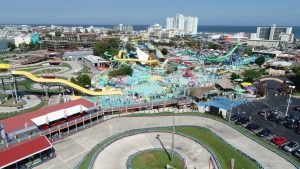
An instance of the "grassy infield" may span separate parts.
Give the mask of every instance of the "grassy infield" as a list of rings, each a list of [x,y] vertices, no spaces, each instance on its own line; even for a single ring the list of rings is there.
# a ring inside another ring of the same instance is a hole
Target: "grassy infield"
[[[163,151],[155,150],[147,152],[140,154],[132,159],[132,165],[134,169],[163,169],[165,168],[167,164],[171,164],[171,161],[167,153]],[[176,168],[176,169],[180,169],[184,167],[184,165],[182,161],[176,156],[174,156],[173,159],[172,166]]]

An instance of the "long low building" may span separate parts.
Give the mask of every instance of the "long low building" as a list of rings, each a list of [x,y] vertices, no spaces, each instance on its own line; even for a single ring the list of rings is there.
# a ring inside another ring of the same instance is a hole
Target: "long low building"
[[[18,144],[0,151],[0,168],[7,169],[15,169],[28,168],[32,168],[39,164],[44,162],[56,156],[55,155],[54,150],[51,143],[45,136],[41,136],[28,141],[24,142]]]
[[[110,65],[111,61],[106,60],[98,56],[92,55],[86,55],[88,56],[84,56],[83,59],[83,63],[85,66],[92,67],[97,67],[106,65]]]
[[[10,118],[6,119],[0,120],[0,124],[4,127],[2,129],[7,137],[22,137],[23,133],[27,134],[29,132],[37,132],[41,129],[45,129],[46,125],[50,127],[53,126],[58,125],[60,119],[67,117],[67,118],[71,119],[87,109],[92,107],[95,104],[85,99],[80,99],[68,102],[45,108],[41,109],[35,111]]]

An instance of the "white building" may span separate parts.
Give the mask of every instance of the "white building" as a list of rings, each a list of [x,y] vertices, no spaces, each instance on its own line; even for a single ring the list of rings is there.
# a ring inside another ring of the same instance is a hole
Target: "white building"
[[[187,16],[189,17],[185,17],[185,29],[184,29],[186,34],[197,34],[198,20],[198,18],[197,17],[193,17]]]
[[[182,32],[185,34],[197,34],[198,23],[198,19],[197,17],[193,17],[189,16],[185,17],[185,16],[181,14],[177,14],[176,17],[167,17],[166,20],[166,29],[169,30],[176,30],[181,33]]]
[[[269,40],[273,41],[273,40],[285,42],[292,42],[294,39],[294,35],[292,32],[292,27],[278,27],[274,24],[270,27],[257,27],[257,29],[256,33],[251,34],[251,40]]]
[[[184,30],[185,28],[185,16],[181,14],[176,14],[175,27],[179,30]]]
[[[18,45],[25,43],[26,44],[30,44],[31,40],[31,35],[19,35],[21,36],[17,36],[14,38],[14,42],[17,48],[18,47],[20,46]]]
[[[166,20],[166,29],[168,30],[177,28],[175,26],[175,18],[173,17],[167,17]]]

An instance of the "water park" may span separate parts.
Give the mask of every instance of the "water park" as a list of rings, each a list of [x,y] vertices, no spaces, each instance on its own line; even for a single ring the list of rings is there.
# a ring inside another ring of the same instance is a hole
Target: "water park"
[[[145,104],[152,104],[158,102],[164,102],[177,99],[177,98],[190,96],[190,88],[198,88],[210,86],[215,86],[225,76],[233,72],[238,72],[245,69],[256,60],[257,55],[247,56],[243,55],[243,46],[237,43],[229,46],[227,50],[204,49],[200,51],[195,51],[188,48],[177,48],[169,49],[165,55],[156,47],[146,40],[121,42],[121,48],[118,53],[114,56],[108,52],[103,53],[109,60],[109,64],[104,64],[97,68],[100,73],[95,74],[91,79],[91,86],[80,86],[70,81],[70,77],[59,77],[59,72],[61,72],[61,62],[53,61],[42,64],[41,67],[32,67],[26,69],[8,64],[0,64],[2,85],[6,82],[10,82],[13,92],[14,97],[18,100],[17,83],[19,78],[25,78],[44,86],[61,86],[68,88],[72,91],[74,96],[74,90],[80,96],[87,99],[104,108],[117,108]],[[245,86],[240,82],[233,90],[241,96],[248,97],[255,97],[254,95],[256,88],[255,84],[249,84]],[[110,76],[109,71],[117,70],[125,66],[130,67],[131,71],[131,75],[124,75]],[[211,91],[206,91],[201,100],[205,101],[212,98]],[[125,47],[128,42],[133,46],[131,51],[127,51]],[[37,68],[42,68],[46,70],[37,73]],[[265,56],[265,60],[269,60],[269,56]],[[218,91],[219,95],[223,91]],[[47,87],[44,91],[47,92]]]

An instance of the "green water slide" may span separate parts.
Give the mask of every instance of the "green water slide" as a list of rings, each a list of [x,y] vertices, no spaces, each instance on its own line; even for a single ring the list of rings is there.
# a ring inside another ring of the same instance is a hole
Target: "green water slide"
[[[210,62],[222,62],[226,59],[230,57],[240,46],[239,42],[237,45],[236,43],[236,45],[229,53],[224,56],[220,57],[215,56],[215,55],[208,57],[207,61]]]

